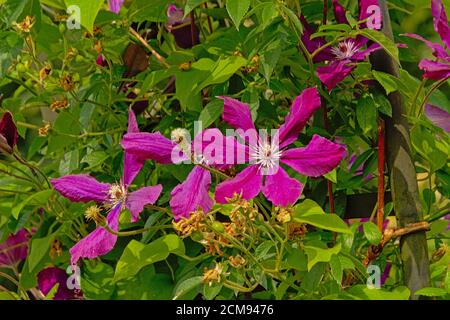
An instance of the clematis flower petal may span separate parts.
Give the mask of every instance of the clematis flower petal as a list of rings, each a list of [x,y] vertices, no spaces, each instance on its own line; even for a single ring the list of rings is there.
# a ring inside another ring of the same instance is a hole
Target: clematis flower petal
[[[122,146],[126,152],[137,155],[141,159],[150,159],[165,164],[172,163],[172,154],[173,150],[176,150],[177,145],[169,139],[165,137],[158,132],[154,133],[129,133],[125,134],[121,142]]]
[[[156,185],[154,186],[144,187],[138,190],[128,194],[126,202],[126,206],[130,211],[132,215],[132,222],[138,221],[139,215],[147,204],[154,204],[159,197],[161,193],[162,189],[162,185]]]
[[[350,60],[338,60],[340,61],[335,61],[330,64],[326,66],[322,66],[317,68],[317,74],[322,83],[326,86],[330,92],[336,85],[347,77],[353,70],[355,66],[349,64]]]
[[[211,175],[209,171],[199,166],[195,166],[184,182],[176,186],[171,193],[170,205],[174,214],[175,220],[179,220],[182,217],[189,217],[190,213],[196,210],[200,207],[206,213],[210,210],[213,204],[213,201],[208,193],[211,182]]]
[[[111,233],[99,225],[95,230],[82,239],[72,247],[69,251],[71,255],[71,264],[75,265],[80,258],[85,258],[92,259],[105,254],[112,250],[117,240],[117,236]],[[118,231],[119,221],[119,217],[121,210],[121,204],[119,203],[109,213],[106,220],[110,228],[115,231]]]
[[[372,43],[367,49],[361,50],[355,53],[351,58],[353,60],[357,61],[361,61],[365,60],[367,56],[376,51],[382,49],[382,47],[377,43]]]
[[[346,148],[342,145],[329,141],[329,140],[318,135],[314,135],[308,145],[302,148],[295,148],[284,151],[282,156],[281,161],[300,173],[307,176],[318,177],[334,169],[346,155]]]
[[[17,128],[14,122],[12,114],[9,112],[5,112],[2,117],[0,121],[0,138],[3,137],[6,141],[7,145],[12,149],[17,144],[18,138],[18,133]],[[0,143],[2,143],[1,139]]]
[[[335,19],[340,24],[349,24],[349,23],[346,17],[346,11],[344,7],[340,4],[338,0],[332,0],[333,7]]]
[[[216,202],[224,204],[228,202],[227,199],[233,198],[235,194],[241,194],[243,199],[249,200],[257,196],[261,190],[262,186],[262,176],[259,172],[259,167],[256,165],[250,165],[239,173],[233,178],[225,181],[217,185],[216,189],[215,198]]]
[[[122,6],[125,0],[109,0],[109,8],[111,12],[113,12],[117,14],[119,13]]]
[[[303,188],[303,185],[296,179],[290,177],[284,169],[280,166],[276,174],[266,176],[264,185],[262,191],[266,198],[271,201],[274,205],[279,206],[285,206],[294,204],[300,196]]]
[[[450,63],[450,56],[442,45],[435,43],[431,42],[419,35],[410,33],[405,33],[407,34],[402,34],[402,35],[422,41],[429,47],[433,50],[433,55],[436,57],[445,61],[449,61]]]
[[[38,287],[41,292],[46,296],[57,283],[59,285],[55,295],[54,294],[53,300],[69,300],[76,299],[77,295],[74,290],[70,290],[67,286],[68,275],[65,270],[55,267],[48,267],[39,272],[37,277],[38,279]]]
[[[434,80],[439,80],[444,79],[450,77],[450,64],[445,64],[440,62],[428,60],[429,59],[422,59],[419,64],[419,68],[425,71],[423,75],[423,78],[428,78]]]
[[[369,27],[371,29],[380,30],[382,26],[382,17],[381,10],[378,3],[378,0],[358,0],[359,8],[359,20],[364,20],[369,19],[364,23],[360,25],[363,28]]]
[[[222,170],[237,164],[242,164],[249,160],[249,152],[248,147],[239,142],[232,136],[224,136],[219,129],[214,128],[204,130],[195,137],[192,145],[192,149],[196,155],[201,155],[208,165],[215,167]]]
[[[142,168],[145,162],[145,159],[141,159],[137,154],[133,154],[125,151],[124,158],[124,162],[123,183],[127,186],[132,183],[134,179],[138,174]],[[128,128],[127,133],[139,133],[139,129],[135,115],[131,108],[129,110],[128,124]]]
[[[304,90],[297,96],[293,102],[289,113],[285,119],[285,123],[280,128],[278,133],[279,135],[279,139],[280,149],[290,144],[296,140],[300,131],[302,130],[306,123],[312,116],[314,113],[321,105],[320,97],[317,88],[313,87]]]
[[[426,104],[424,109],[426,117],[437,126],[441,128],[447,132],[450,132],[450,114],[447,112],[441,109],[440,108],[430,104]]]
[[[50,179],[50,183],[51,182],[55,190],[59,192],[63,196],[74,202],[90,202],[88,201],[105,202],[108,198],[108,192],[110,188],[110,184],[98,182],[95,178],[85,174],[79,174],[77,175],[69,175],[58,178]]]
[[[29,232],[25,229],[21,229],[14,235],[10,235],[6,240],[6,241],[0,244],[0,266],[5,265],[9,266],[14,264],[26,258],[28,253]]]
[[[444,44],[450,49],[450,28],[445,10],[441,0],[432,0],[431,8],[433,19],[435,31],[439,34]]]
[[[317,49],[326,43],[325,39],[322,37],[318,37],[311,39],[312,35],[315,31],[302,14],[300,20],[303,26],[303,33],[301,39],[309,53],[313,53]],[[331,52],[330,47],[326,47],[313,57],[313,62],[316,63],[331,60],[334,58]]]
[[[231,126],[236,129],[242,129],[243,131],[247,131],[256,133],[256,129],[252,119],[249,105],[241,102],[235,99],[227,97],[218,97],[224,101],[223,120]],[[244,135],[238,132],[243,139],[245,139]]]

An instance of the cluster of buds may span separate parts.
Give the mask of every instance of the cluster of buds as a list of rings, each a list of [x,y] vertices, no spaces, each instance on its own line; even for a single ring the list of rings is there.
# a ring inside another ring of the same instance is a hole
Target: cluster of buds
[[[216,264],[214,268],[209,269],[205,267],[203,274],[203,283],[207,284],[210,286],[214,283],[220,283],[222,279],[222,276],[226,276],[230,273],[224,273],[223,266],[220,264]]]
[[[183,217],[178,221],[173,221],[173,226],[179,235],[183,238],[190,236],[193,232],[200,231],[204,230],[205,226],[204,219],[205,219],[205,215],[202,209],[201,208],[191,213],[189,218]]]
[[[26,16],[23,21],[14,23],[15,27],[20,31],[26,33],[30,33],[31,29],[36,21],[34,17],[30,16]]]
[[[50,106],[50,108],[52,111],[56,111],[60,110],[67,109],[69,105],[69,102],[67,98],[63,98],[62,100],[57,100],[53,102]]]

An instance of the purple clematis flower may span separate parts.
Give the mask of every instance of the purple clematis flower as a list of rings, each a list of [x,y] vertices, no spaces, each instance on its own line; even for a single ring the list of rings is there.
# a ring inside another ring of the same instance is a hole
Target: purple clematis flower
[[[230,166],[225,160],[229,152],[238,153],[238,142],[232,137],[224,137],[218,129],[210,129],[202,131],[197,135],[191,144],[184,129],[175,129],[172,133],[172,140],[165,137],[158,132],[154,133],[129,133],[125,135],[122,144],[123,148],[129,153],[138,155],[144,159],[150,159],[163,164],[179,163],[193,158],[194,162],[214,167],[218,169],[224,169]],[[199,165],[195,165],[187,177],[185,181],[178,185],[172,190],[171,195],[170,205],[174,214],[174,218],[177,222],[181,217],[189,217],[190,213],[200,208],[206,213],[212,208],[213,201],[209,194],[211,182],[211,176],[210,171]],[[203,152],[210,144],[213,148],[218,143],[225,144],[225,148],[221,154],[214,157],[204,157]],[[209,137],[213,137],[214,140],[209,144]]]
[[[0,150],[10,154],[12,153],[14,147],[17,143],[18,139],[18,132],[11,113],[6,111],[3,115],[0,121]]]
[[[87,202],[94,201],[101,204],[110,211],[106,219],[110,228],[118,232],[119,216],[122,209],[126,208],[132,213],[132,222],[136,222],[145,205],[155,203],[163,189],[161,185],[145,187],[133,192],[129,193],[128,188],[141,169],[144,163],[140,158],[129,153],[125,152],[124,159],[124,170],[122,179],[119,183],[111,184],[99,182],[94,178],[88,175],[81,174],[75,175],[70,175],[55,179],[50,180],[56,190],[65,197],[74,202]],[[70,250],[72,264],[76,264],[79,258],[94,258],[108,253],[114,246],[117,240],[117,236],[109,232],[100,225],[94,231],[74,245]],[[130,110],[129,115],[128,132],[139,132],[138,127],[134,113]]]
[[[450,114],[440,108],[430,104],[426,104],[424,109],[426,117],[437,126],[441,128],[447,132],[450,132]]]
[[[308,120],[321,105],[317,88],[307,88],[294,100],[289,114],[275,136],[270,142],[267,136],[258,135],[253,123],[248,105],[234,99],[223,97],[224,103],[223,120],[236,129],[254,133],[257,137],[248,146],[250,159],[252,164],[246,168],[234,177],[219,184],[216,189],[215,198],[218,203],[225,203],[236,194],[240,194],[244,199],[249,200],[255,197],[261,192],[276,206],[286,206],[295,203],[301,194],[303,186],[297,179],[291,178],[279,164],[280,161],[302,174],[313,177],[318,177],[334,169],[346,155],[346,150],[344,146],[332,142],[315,134],[309,144],[305,147],[285,150],[287,146],[294,142]],[[263,179],[265,174],[267,175],[263,183]]]
[[[82,294],[77,290],[71,290],[67,287],[67,283],[68,277],[66,272],[62,269],[55,267],[48,267],[39,272],[38,277],[38,287],[41,292],[46,296],[57,283],[59,285],[56,293],[53,298],[53,300],[71,300],[78,299],[82,298]]]
[[[13,265],[23,260],[27,257],[28,251],[28,245],[30,234],[26,229],[20,229],[15,235],[11,235],[7,238],[5,242],[0,244],[0,266],[4,265],[8,266]]]
[[[109,8],[111,12],[113,12],[117,14],[119,13],[122,6],[125,1],[126,0],[109,0]]]
[[[313,57],[315,63],[320,62],[329,61],[329,64],[317,68],[317,76],[330,92],[336,85],[347,77],[356,67],[357,62],[363,61],[371,53],[382,48],[378,43],[371,44],[366,48],[364,48],[368,41],[365,37],[359,36],[354,39],[350,38],[340,42],[336,47],[326,47]],[[311,38],[313,31],[312,27],[307,22],[303,15],[300,19],[304,27],[304,32],[302,36],[302,40],[310,54],[326,43],[324,37]],[[380,15],[378,5],[376,0],[359,0],[360,16],[360,20],[365,20],[373,16]],[[341,24],[349,24],[345,14],[345,9],[337,0],[333,0],[333,4],[334,14],[337,22]],[[375,29],[381,27],[381,17],[378,17],[379,22],[375,23],[367,21],[361,24],[361,28],[366,28],[370,23],[370,27]]]
[[[194,38],[192,37],[191,24],[191,18],[189,17],[184,18],[184,10],[177,8],[177,6],[173,4],[170,4],[167,10],[167,14],[168,20],[166,25],[169,32],[173,34],[175,41],[180,48],[187,49],[191,48],[195,45],[199,43],[199,31],[198,27],[194,23]]]
[[[450,28],[442,2],[439,0],[432,0],[431,5],[431,9],[433,17],[434,29],[440,36],[444,46],[440,44],[431,42],[417,34],[408,33],[404,35],[424,42],[427,46],[431,48],[436,60],[422,59],[419,64],[419,68],[424,71],[423,78],[426,78],[434,80],[440,80],[450,78],[450,56],[449,52],[450,44]]]

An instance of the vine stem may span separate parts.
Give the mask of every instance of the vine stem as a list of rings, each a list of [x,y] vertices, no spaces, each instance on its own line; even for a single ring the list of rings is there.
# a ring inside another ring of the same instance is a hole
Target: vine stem
[[[378,161],[377,165],[378,173],[377,205],[377,225],[381,232],[383,230],[384,216],[384,205],[385,201],[384,197],[385,191],[384,186],[385,182],[384,178],[385,158],[385,127],[384,120],[380,118],[378,122]]]
[[[139,33],[132,28],[130,26],[129,31],[129,32],[141,42],[152,54],[164,67],[169,68],[170,66],[167,62],[164,57],[163,57],[150,45],[147,42]]]

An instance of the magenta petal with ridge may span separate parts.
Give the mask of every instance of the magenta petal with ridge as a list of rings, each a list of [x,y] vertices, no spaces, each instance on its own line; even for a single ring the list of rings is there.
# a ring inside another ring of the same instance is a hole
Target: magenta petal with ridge
[[[339,144],[329,141],[329,140],[318,135],[314,135],[310,142],[306,147],[300,148],[295,148],[284,151],[282,156],[281,161],[300,173],[307,176],[316,177],[323,175],[334,169],[342,160],[346,155],[346,148]]]
[[[184,182],[176,186],[171,193],[170,205],[174,214],[175,220],[179,220],[182,217],[188,217],[191,212],[195,211],[200,207],[206,213],[210,210],[213,204],[213,201],[209,195],[209,190],[211,182],[211,175],[209,171],[199,166],[195,166]]]
[[[262,191],[266,198],[270,201],[277,206],[285,206],[294,204],[298,199],[302,193],[303,185],[296,179],[289,177],[285,170],[280,166],[275,174],[266,176],[264,184]]]

